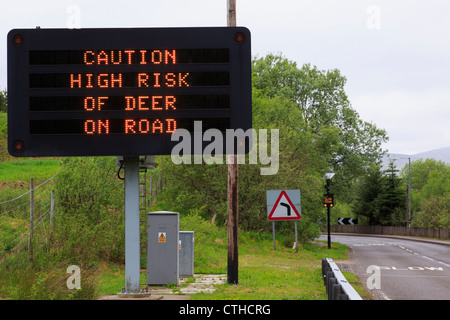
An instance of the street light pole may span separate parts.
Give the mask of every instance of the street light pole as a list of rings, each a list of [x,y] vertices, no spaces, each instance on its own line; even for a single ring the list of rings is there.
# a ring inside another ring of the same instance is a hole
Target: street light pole
[[[327,205],[327,222],[328,244],[328,249],[331,249],[331,244],[330,227],[330,205]],[[327,181],[326,190],[327,188],[327,194],[330,194],[330,184],[331,180],[329,179],[325,180]]]
[[[409,165],[408,185],[408,224],[409,234],[411,237],[411,159],[412,158],[408,157]]]

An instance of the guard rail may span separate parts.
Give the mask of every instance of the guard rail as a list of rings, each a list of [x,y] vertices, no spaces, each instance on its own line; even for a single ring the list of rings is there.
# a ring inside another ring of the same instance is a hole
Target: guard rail
[[[326,288],[326,291],[328,295],[328,300],[363,300],[360,296],[345,278],[344,276],[334,261],[330,258],[323,258],[322,261],[322,274]]]

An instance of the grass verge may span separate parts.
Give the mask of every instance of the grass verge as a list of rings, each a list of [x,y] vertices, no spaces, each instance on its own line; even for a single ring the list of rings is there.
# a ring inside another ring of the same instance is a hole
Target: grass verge
[[[0,182],[7,182],[9,181],[18,183],[19,181],[29,182],[31,178],[36,179],[41,182],[51,177],[57,173],[59,166],[59,159],[31,159],[33,158],[16,161],[4,162],[0,162]]]
[[[334,242],[331,249],[315,244],[307,244],[300,247],[298,252],[289,248],[278,246],[275,251],[270,241],[244,241],[239,259],[239,285],[233,285],[227,284],[219,286],[216,291],[211,294],[200,293],[193,295],[191,299],[245,300],[327,300],[321,272],[321,258],[326,257],[331,257],[335,259],[347,259],[348,247]]]

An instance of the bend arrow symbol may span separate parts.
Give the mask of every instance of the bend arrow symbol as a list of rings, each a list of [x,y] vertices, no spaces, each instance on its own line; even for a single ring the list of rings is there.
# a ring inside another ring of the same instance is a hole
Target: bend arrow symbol
[[[287,216],[290,216],[291,214],[291,208],[289,204],[280,202],[280,205],[286,207],[288,211],[287,214]]]
[[[350,225],[354,225],[358,223],[358,220],[357,219],[349,218],[338,218],[338,223],[341,225],[349,224]]]

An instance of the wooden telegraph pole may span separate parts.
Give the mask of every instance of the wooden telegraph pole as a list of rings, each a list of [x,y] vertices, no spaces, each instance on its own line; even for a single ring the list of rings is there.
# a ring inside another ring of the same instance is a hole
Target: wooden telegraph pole
[[[228,9],[227,16],[227,26],[230,27],[235,27],[236,25],[236,0],[227,0],[227,11]]]
[[[227,194],[228,202],[228,220],[227,224],[228,244],[228,256],[227,269],[228,283],[233,284],[238,284],[238,173],[237,154],[227,154],[228,172],[228,182],[227,186],[228,190]],[[227,27],[236,27],[236,0],[227,0]]]

